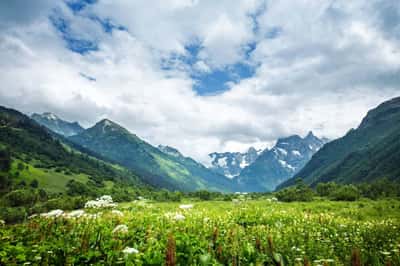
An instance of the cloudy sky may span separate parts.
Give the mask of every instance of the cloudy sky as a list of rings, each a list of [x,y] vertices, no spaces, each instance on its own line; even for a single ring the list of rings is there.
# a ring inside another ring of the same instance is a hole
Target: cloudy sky
[[[185,154],[206,162],[208,153],[215,151],[242,151],[253,145],[259,148],[271,145],[277,138],[293,134],[305,135],[311,129],[318,135],[333,138],[343,135],[352,127],[356,127],[368,110],[385,100],[400,95],[400,2],[396,0],[237,0],[149,0],[145,1],[125,0],[34,0],[2,0],[0,4],[0,104],[28,113],[50,111],[68,120],[79,121],[86,127],[107,116],[153,144],[167,144],[178,148]]]

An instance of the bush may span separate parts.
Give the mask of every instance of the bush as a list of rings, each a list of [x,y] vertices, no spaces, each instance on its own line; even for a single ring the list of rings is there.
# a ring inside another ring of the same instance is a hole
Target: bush
[[[330,198],[333,200],[340,201],[354,201],[360,198],[360,193],[358,189],[353,185],[344,185],[340,187],[337,190],[332,193]]]
[[[30,184],[29,183],[30,187],[34,188],[38,188],[39,184],[38,180],[37,179],[33,179],[35,180],[32,180]]]
[[[314,191],[309,187],[302,182],[302,180],[298,180],[296,186],[287,188],[276,193],[276,197],[277,197],[279,201],[289,202],[298,201],[302,201],[307,202],[312,201],[315,195]]]
[[[316,188],[316,191],[319,196],[324,197],[328,197],[332,195],[338,188],[338,186],[336,183],[332,182],[327,182],[329,183],[319,183]]]
[[[69,210],[78,209],[83,208],[87,200],[85,197],[60,197],[62,198],[57,198],[51,199],[44,203],[34,207],[37,208],[42,208],[42,210],[48,211],[56,209]]]
[[[0,208],[0,218],[6,222],[7,223],[15,223],[23,221],[26,218],[27,214],[25,208],[21,207],[13,208],[8,207],[4,208]]]
[[[84,195],[88,195],[90,194],[90,190],[89,187],[85,184],[74,180],[70,180],[67,184],[66,186],[67,190],[67,194],[71,196]]]
[[[19,190],[15,190],[10,192],[4,196],[4,199],[7,205],[12,207],[21,206],[31,206],[38,200],[38,196],[37,194],[34,190],[20,189]]]

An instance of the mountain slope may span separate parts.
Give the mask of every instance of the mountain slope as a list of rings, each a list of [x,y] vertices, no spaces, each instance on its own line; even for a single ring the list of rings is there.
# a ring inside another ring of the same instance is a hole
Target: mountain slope
[[[247,152],[243,153],[238,152],[210,153],[209,156],[211,159],[211,165],[210,169],[229,178],[232,178],[239,175],[244,168],[249,165],[253,163],[256,159],[261,151],[257,151],[254,147],[250,147]]]
[[[295,135],[285,138],[279,139],[274,147],[270,150],[266,150],[256,159],[254,163],[243,169],[237,181],[242,188],[242,190],[259,192],[264,191],[271,191],[282,182],[290,178],[295,174],[311,159],[312,155],[322,147],[326,141],[325,139],[319,139],[310,132],[305,138]]]
[[[370,110],[357,129],[352,129],[343,137],[329,143],[325,145],[295,177],[282,184],[280,188],[294,184],[296,178],[300,177],[307,183],[313,186],[320,182],[324,182],[333,181],[341,183],[349,183],[370,182],[384,177],[394,180],[400,181],[400,97],[399,97],[383,103],[374,109]]]
[[[85,183],[88,182],[101,186],[108,181],[116,183],[142,187],[144,184],[137,176],[128,170],[116,167],[109,163],[93,158],[86,154],[77,151],[63,143],[48,132],[49,131],[32,119],[15,110],[2,107],[0,107],[0,145],[1,155],[0,161],[4,160],[8,158],[12,161],[8,169],[4,168],[2,172],[8,176],[12,177],[13,182],[31,181],[37,178],[40,186],[54,192],[65,192],[66,188],[65,185],[69,180],[73,180]]]
[[[92,127],[77,135],[69,137],[70,139],[78,144],[118,163],[144,176],[149,183],[159,187],[189,191],[203,189],[225,191],[232,190],[233,184],[226,178],[218,175],[210,171],[200,164],[189,158],[184,157],[177,151],[173,154],[163,151],[147,143],[117,124],[109,120],[104,119]]]
[[[68,122],[61,119],[52,113],[47,112],[42,114],[37,114],[35,113],[31,115],[31,118],[35,120],[35,121],[56,133],[67,137],[70,136],[75,135],[82,132],[84,129],[76,122]]]

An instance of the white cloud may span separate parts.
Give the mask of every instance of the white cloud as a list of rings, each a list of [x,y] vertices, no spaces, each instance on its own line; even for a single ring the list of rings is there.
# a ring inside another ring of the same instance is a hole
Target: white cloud
[[[89,126],[104,116],[114,120],[153,144],[164,144],[177,147],[185,154],[205,162],[209,152],[228,150],[245,150],[253,144],[258,148],[272,145],[276,138],[292,134],[305,134],[310,130],[331,138],[341,136],[351,127],[356,127],[369,108],[399,94],[400,70],[399,28],[391,25],[385,16],[377,11],[375,2],[355,1],[268,1],[264,12],[262,1],[239,1],[234,4],[230,1],[117,1],[102,0],[75,15],[60,3],[56,8],[70,24],[70,35],[98,42],[98,50],[81,55],[68,50],[65,42],[46,17],[55,7],[51,4],[29,16],[29,24],[17,14],[17,9],[24,13],[30,13],[22,6],[15,5],[9,16],[0,20],[6,28],[0,26],[0,103],[27,112],[52,111],[69,120],[78,120]],[[190,77],[191,71],[210,73],[217,68],[222,69],[236,63],[245,61],[257,67],[254,76],[230,85],[230,90],[213,96],[199,96],[193,90],[194,80]],[[179,59],[168,63],[173,68],[167,70],[161,67],[163,60],[171,60],[175,55],[188,56],[185,47],[196,43],[201,47],[196,63],[191,67]],[[110,19],[115,23],[125,26],[128,30],[105,33],[98,23],[88,18],[88,14]],[[251,42],[256,42],[256,48],[247,60],[245,50]],[[266,37],[272,29],[279,29],[275,36]],[[83,77],[80,73],[95,78],[95,83]],[[248,16],[260,12],[259,16]]]

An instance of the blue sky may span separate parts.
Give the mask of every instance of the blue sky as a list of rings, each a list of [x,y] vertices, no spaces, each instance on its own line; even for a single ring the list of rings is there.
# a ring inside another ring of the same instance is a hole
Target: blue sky
[[[192,69],[189,76],[193,79],[193,89],[199,95],[214,95],[229,90],[231,85],[237,83],[241,80],[251,77],[255,73],[256,66],[246,62],[239,62],[212,69],[206,72],[196,70],[195,65],[200,59],[198,55],[202,48],[200,42],[185,46],[186,51],[185,55],[172,55],[174,60],[178,60],[183,64]],[[84,55],[89,52],[98,50],[98,40],[94,39],[86,39],[75,36],[71,30],[69,21],[60,10],[54,9],[49,18],[52,24],[57,30],[65,42],[67,48],[76,53]],[[100,25],[105,33],[110,34],[115,30],[124,31],[129,30],[123,25],[118,24],[107,18],[102,18],[93,14],[84,14],[85,9],[92,5],[96,4],[98,0],[74,0],[65,2],[68,8],[77,16],[85,16]],[[244,61],[247,61],[251,53],[256,47],[255,41],[243,44],[245,47],[243,53],[245,54]],[[279,34],[279,28],[273,28],[266,34],[266,38],[273,38]],[[161,63],[164,69],[169,69],[174,66],[168,65],[169,57]],[[258,29],[257,24],[255,22],[253,30],[254,34]],[[258,14],[254,13],[251,18],[255,19]],[[90,81],[95,81],[95,78],[90,77]],[[81,75],[87,77],[86,73]]]
[[[237,0],[233,5],[231,0],[130,0],[85,0],[0,0],[0,104],[29,113],[50,111],[67,120],[80,122],[85,126],[90,126],[102,118],[108,118],[122,125],[154,145],[162,144],[178,148],[183,154],[191,156],[207,164],[209,153],[217,151],[245,151],[251,146],[263,148],[273,145],[276,139],[294,134],[304,135],[311,130],[317,135],[333,139],[341,136],[353,127],[357,127],[366,112],[383,101],[399,95],[400,51],[400,6],[398,0],[329,0],[325,1],[303,0]]]

